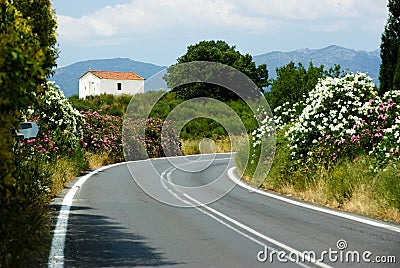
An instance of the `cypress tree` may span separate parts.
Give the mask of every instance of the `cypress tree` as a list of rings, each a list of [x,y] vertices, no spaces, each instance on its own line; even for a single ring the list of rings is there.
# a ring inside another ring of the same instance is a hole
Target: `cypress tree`
[[[400,55],[400,45],[399,47],[398,54],[397,65],[395,71],[393,83],[393,90],[400,90]]]
[[[398,60],[400,48],[400,0],[389,0],[388,5],[389,14],[386,26],[381,39],[381,52],[380,52],[382,61],[379,78],[380,82],[380,88],[379,92],[381,96],[388,91],[399,87],[396,83],[395,85],[396,70],[399,71],[400,67],[397,66],[399,61]],[[397,76],[397,84],[398,82],[398,75]]]

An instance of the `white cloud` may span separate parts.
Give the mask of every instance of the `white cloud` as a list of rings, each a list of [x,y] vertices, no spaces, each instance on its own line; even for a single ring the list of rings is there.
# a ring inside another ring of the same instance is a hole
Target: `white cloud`
[[[283,28],[291,28],[323,32],[358,31],[379,33],[383,30],[383,26],[387,15],[387,0],[380,1],[372,0],[293,0],[247,0],[246,6],[243,10],[244,13],[267,17],[274,20]]]
[[[383,25],[378,25],[377,21],[384,23],[382,18],[386,13],[386,5],[374,0],[251,0],[244,1],[237,0],[136,0],[128,4],[104,7],[91,14],[78,18],[59,16],[59,33],[61,41],[69,42],[101,40],[112,37],[118,38],[151,36],[152,35],[173,36],[179,34],[186,34],[198,32],[205,32],[216,35],[227,32],[239,34],[254,32],[267,34],[292,25],[313,30],[337,31],[352,27],[351,21],[363,20],[369,29],[376,25],[376,29],[381,29]]]
[[[381,1],[371,0],[289,0],[247,0],[245,7],[246,10],[253,13],[287,20],[307,20],[330,19],[356,18],[372,16],[379,14],[386,13],[385,5],[383,5]]]
[[[93,39],[101,39],[111,37],[137,36],[166,35],[172,36],[176,34],[185,33],[192,33],[198,31],[202,32],[214,33],[230,31],[234,32],[245,31],[253,31],[276,28],[268,19],[263,17],[240,14],[239,10],[239,6],[232,2],[221,0],[187,0],[183,1],[177,0],[137,0],[129,4],[104,7],[94,13],[78,18],[63,16],[58,17],[60,39],[65,42],[87,41]]]

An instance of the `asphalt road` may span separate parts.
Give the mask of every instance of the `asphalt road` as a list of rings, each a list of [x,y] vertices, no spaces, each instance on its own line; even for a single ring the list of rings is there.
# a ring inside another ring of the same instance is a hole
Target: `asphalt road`
[[[228,177],[227,172],[233,165],[230,154],[218,154],[216,159],[200,159],[196,156],[191,157],[192,162],[185,162],[186,158],[160,159],[127,163],[106,169],[91,176],[77,191],[69,208],[68,226],[64,243],[62,262],[54,266],[78,267],[286,267],[399,267],[400,259],[400,225],[387,225],[382,222],[362,218],[358,221],[305,207],[250,191],[237,185]],[[372,226],[370,222],[375,223],[382,227]],[[387,263],[376,263],[380,260]],[[305,253],[303,261],[301,253]],[[297,258],[299,262],[292,262]]]

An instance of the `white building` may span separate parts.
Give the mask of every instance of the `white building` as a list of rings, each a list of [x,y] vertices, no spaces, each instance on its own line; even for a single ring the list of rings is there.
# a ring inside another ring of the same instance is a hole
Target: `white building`
[[[89,70],[83,75],[79,79],[79,98],[85,98],[90,95],[111,94],[115,95],[128,94],[132,95],[138,93],[144,93],[144,78],[140,77],[140,76],[133,72],[123,72],[101,71],[97,71]]]

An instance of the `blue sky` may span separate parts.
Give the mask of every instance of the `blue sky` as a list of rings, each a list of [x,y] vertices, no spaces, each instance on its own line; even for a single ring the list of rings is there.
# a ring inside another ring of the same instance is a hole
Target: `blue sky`
[[[203,40],[224,40],[231,45],[235,45],[240,52],[257,55],[276,50],[289,51],[304,48],[322,48],[333,44],[359,50],[371,51],[379,48],[380,40],[387,18],[387,0],[212,0],[51,0],[56,11],[58,24],[58,39],[60,51],[58,62],[59,67],[83,60],[122,57],[162,65],[169,65],[175,63],[177,58],[185,53],[187,46]]]

